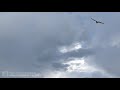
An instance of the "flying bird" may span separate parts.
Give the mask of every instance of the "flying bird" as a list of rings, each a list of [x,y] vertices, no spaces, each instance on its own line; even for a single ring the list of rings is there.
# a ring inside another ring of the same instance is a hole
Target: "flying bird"
[[[103,24],[105,23],[92,19],[94,18],[90,18],[97,23],[99,23]]]

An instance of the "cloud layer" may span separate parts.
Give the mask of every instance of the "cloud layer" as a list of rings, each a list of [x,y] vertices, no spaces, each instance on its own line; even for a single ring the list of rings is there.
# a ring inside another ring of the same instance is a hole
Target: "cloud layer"
[[[0,71],[19,72],[37,72],[42,74],[42,77],[76,77],[74,78],[81,77],[120,77],[119,66],[120,62],[119,61],[120,55],[119,57],[120,49],[119,51],[120,39],[119,32],[120,27],[119,22],[120,17],[120,13],[98,13],[86,12],[74,13],[56,12],[58,13],[52,12],[36,12],[32,13],[26,12],[20,12],[14,13],[16,12],[2,13],[1,11],[0,17],[1,21],[0,22]],[[96,24],[90,19],[92,17],[102,21],[105,23],[104,25]],[[82,58],[84,58],[83,62],[87,64],[81,65]],[[75,62],[74,64],[70,64],[70,62]],[[68,68],[72,68],[69,71]]]

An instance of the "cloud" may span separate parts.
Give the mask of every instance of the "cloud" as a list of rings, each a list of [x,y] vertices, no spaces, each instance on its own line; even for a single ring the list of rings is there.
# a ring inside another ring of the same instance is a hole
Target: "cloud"
[[[120,43],[119,38],[119,23],[120,13],[112,13],[98,12],[100,13],[92,12],[81,12],[75,13],[59,12],[33,12],[35,13],[27,12],[1,12],[0,17],[1,20],[0,23],[0,71],[24,72],[37,72],[41,73],[45,77],[111,77],[115,77],[120,76],[119,69],[119,49]],[[90,19],[92,17],[99,20],[105,23],[104,25],[96,24]],[[78,59],[79,65],[75,63],[72,67],[71,64],[63,64],[77,61],[74,59]],[[85,65],[80,65],[81,58],[84,58]],[[71,73],[66,69],[70,67],[75,69]],[[77,72],[82,70],[86,67],[85,72]]]
[[[79,39],[78,34],[79,36],[82,32],[82,29],[78,26],[76,21],[73,20],[75,20],[74,16],[71,15],[66,13],[40,13],[30,13],[20,12],[18,13],[1,13],[0,20],[1,18],[0,27],[0,50],[1,48],[0,55],[0,59],[1,71],[19,71],[30,72],[34,71],[39,72],[44,72],[48,70],[48,71],[54,69],[52,64],[58,63],[56,61],[60,62],[59,61],[61,57],[61,55],[58,51],[58,47],[62,46],[69,45],[75,41],[76,41]]]
[[[67,61],[62,64],[67,65],[65,68],[67,69],[62,71],[59,71],[61,70],[51,72],[47,72],[50,74],[43,74],[45,75],[44,78],[48,77],[51,78],[96,78],[100,77],[98,78],[113,77],[104,71],[105,70],[100,69],[88,64],[85,59],[86,58],[70,58],[70,60],[65,60]]]

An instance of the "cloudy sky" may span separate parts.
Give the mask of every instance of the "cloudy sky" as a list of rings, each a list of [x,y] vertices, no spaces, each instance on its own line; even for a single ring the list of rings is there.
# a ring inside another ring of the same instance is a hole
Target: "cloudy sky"
[[[7,72],[7,78],[12,76],[17,77],[18,73],[26,74],[35,73],[40,77],[45,78],[87,78],[85,77],[92,78],[103,78],[108,77],[108,78],[112,77],[117,78],[115,77],[120,77],[120,24],[120,13],[114,12],[71,12],[73,13],[65,12],[0,12],[0,77],[6,77],[4,72]],[[104,22],[106,24],[96,24],[91,18]],[[33,75],[35,78],[37,76]],[[18,76],[21,77],[23,76]]]

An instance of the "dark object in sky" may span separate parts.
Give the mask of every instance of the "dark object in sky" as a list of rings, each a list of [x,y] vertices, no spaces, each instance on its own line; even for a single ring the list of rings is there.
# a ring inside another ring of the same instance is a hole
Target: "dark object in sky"
[[[95,20],[97,24],[98,23],[105,24],[103,22],[97,21],[92,18],[91,18],[94,22]]]

